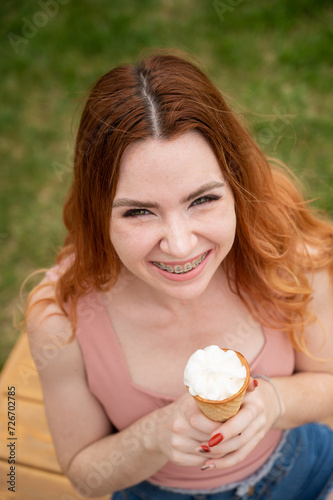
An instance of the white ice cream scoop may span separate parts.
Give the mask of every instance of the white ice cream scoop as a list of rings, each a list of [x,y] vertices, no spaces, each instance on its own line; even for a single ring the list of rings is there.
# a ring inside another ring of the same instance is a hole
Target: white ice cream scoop
[[[215,345],[198,350],[192,354],[187,363],[184,373],[184,383],[202,411],[210,419],[223,422],[238,412],[246,391],[250,378],[250,371],[249,366],[245,358],[239,352],[228,349],[223,349]]]

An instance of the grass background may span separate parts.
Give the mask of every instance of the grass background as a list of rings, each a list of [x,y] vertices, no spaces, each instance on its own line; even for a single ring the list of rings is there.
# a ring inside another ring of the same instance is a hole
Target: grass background
[[[15,0],[2,0],[0,4],[0,90],[2,97],[0,112],[1,137],[0,222],[0,369],[19,333],[13,326],[13,316],[20,308],[19,290],[24,278],[35,269],[51,266],[63,239],[62,206],[71,178],[72,149],[79,115],[77,109],[89,85],[98,77],[120,63],[134,61],[141,50],[150,47],[170,47],[188,50],[202,62],[204,70],[227,95],[233,106],[244,111],[260,146],[269,154],[273,154],[288,164],[303,181],[311,197],[318,198],[317,203],[333,215],[333,176],[332,167],[333,145],[333,126],[331,117],[333,109],[333,8],[331,0],[250,0],[113,0]]]

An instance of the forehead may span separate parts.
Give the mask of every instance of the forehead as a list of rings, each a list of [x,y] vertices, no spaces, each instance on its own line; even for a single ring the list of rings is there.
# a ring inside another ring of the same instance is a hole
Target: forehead
[[[117,192],[124,194],[135,189],[145,189],[145,185],[149,190],[152,186],[176,187],[185,182],[189,185],[206,182],[212,180],[222,180],[223,176],[214,153],[209,144],[199,132],[189,132],[175,139],[169,140],[161,140],[150,138],[132,143],[125,151],[121,160]]]

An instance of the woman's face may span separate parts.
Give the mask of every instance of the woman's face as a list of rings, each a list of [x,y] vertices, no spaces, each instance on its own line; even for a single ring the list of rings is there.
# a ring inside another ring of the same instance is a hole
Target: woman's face
[[[210,146],[198,132],[191,132],[173,140],[157,140],[152,138],[132,143],[126,150],[120,163],[120,173],[111,216],[111,241],[124,266],[147,285],[171,297],[187,299],[199,296],[209,284],[233,245],[236,227],[236,221],[233,195],[221,172],[215,156]]]

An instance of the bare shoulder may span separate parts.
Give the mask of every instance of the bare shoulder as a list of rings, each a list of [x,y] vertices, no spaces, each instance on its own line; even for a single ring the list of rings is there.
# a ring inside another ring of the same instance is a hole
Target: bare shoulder
[[[69,367],[75,365],[77,370],[84,376],[84,369],[83,360],[76,339],[72,340],[73,334],[72,327],[68,318],[62,311],[56,303],[54,297],[55,288],[53,283],[45,277],[41,282],[37,291],[33,294],[29,309],[27,316],[27,331],[31,353],[39,373],[42,383],[55,370],[71,369]]]
[[[42,350],[47,346],[49,349],[53,343],[54,347],[67,344],[72,336],[72,330],[70,322],[56,303],[55,298],[55,288],[54,283],[44,278],[32,295],[27,314],[26,322],[29,341],[31,348],[33,347],[37,350]]]
[[[323,360],[331,358],[331,361],[316,361],[301,353],[296,352],[296,368],[299,370],[324,371],[333,373],[333,285],[329,270],[323,269],[315,272],[310,278],[310,283],[313,290],[312,299],[309,308],[316,316],[317,320],[305,329],[305,337],[309,351],[315,356]]]
[[[41,286],[34,295],[32,301],[32,308],[27,320],[28,335],[31,352],[38,370],[43,392],[44,403],[49,426],[53,439],[59,462],[64,472],[69,469],[72,458],[81,450],[93,442],[98,440],[112,431],[112,427],[106,415],[102,406],[91,392],[88,386],[84,362],[77,338],[72,339],[72,328],[69,320],[54,301],[54,286],[46,278],[41,282]]]

